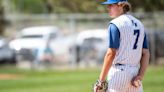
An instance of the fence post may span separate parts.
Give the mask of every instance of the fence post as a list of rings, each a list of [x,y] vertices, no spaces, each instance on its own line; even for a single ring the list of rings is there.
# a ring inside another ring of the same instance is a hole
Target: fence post
[[[77,60],[76,62],[77,55],[76,46],[76,35],[75,38],[73,40],[72,53],[73,56],[70,57],[72,57],[71,64],[72,67],[75,68]],[[77,31],[75,29],[76,25],[76,21],[74,17],[73,19],[73,16],[70,16],[70,20],[69,18],[70,22],[69,25],[70,23],[70,28],[71,32],[69,33],[73,34]]]
[[[152,32],[151,30],[150,36],[150,40],[149,38],[150,42],[150,59],[152,64],[156,65],[157,64],[155,52],[155,34],[154,29]]]

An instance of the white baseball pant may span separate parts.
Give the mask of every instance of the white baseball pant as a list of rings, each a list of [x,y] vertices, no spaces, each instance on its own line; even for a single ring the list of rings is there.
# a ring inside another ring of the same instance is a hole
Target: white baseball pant
[[[139,69],[140,68],[135,66],[120,65],[113,65],[109,71],[108,74],[108,79],[107,77],[108,83],[108,88],[107,92],[143,92],[142,84],[141,82],[141,86],[137,87],[132,86],[131,83],[132,78],[137,75]]]

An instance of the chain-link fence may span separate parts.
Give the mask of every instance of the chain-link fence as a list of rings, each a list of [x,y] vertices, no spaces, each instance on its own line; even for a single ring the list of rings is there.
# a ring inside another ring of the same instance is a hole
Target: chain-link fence
[[[7,27],[6,31],[6,35],[7,35],[14,38],[17,34],[18,32],[24,28],[26,28],[34,26],[54,26],[58,27],[60,32],[62,35],[57,41],[53,40],[54,42],[52,46],[54,46],[55,50],[54,53],[60,52],[60,50],[65,49],[61,52],[65,53],[58,56],[54,55],[55,59],[54,62],[62,62],[62,64],[67,64],[76,65],[80,63],[78,62],[84,61],[84,60],[77,58],[80,56],[78,51],[83,51],[82,53],[84,54],[83,57],[86,56],[90,57],[90,58],[87,62],[86,65],[88,65],[88,62],[93,62],[97,60],[95,65],[100,64],[101,64],[103,60],[103,56],[105,52],[101,51],[96,53],[102,53],[99,57],[101,58],[97,58],[99,56],[95,56],[93,55],[97,52],[93,52],[96,47],[88,45],[89,44],[94,41],[96,42],[91,44],[97,44],[98,42],[102,43],[101,42],[100,40],[104,40],[103,38],[89,37],[84,38],[82,39],[86,41],[86,47],[80,46],[76,43],[78,34],[81,32],[88,30],[107,29],[109,21],[111,20],[108,16],[108,14],[59,14],[43,15],[45,14],[39,15],[27,15],[17,14],[15,15],[7,15],[6,18],[10,21],[10,25]],[[156,47],[160,47],[156,45],[156,36],[158,36],[159,35],[154,35],[156,31],[164,29],[164,23],[163,21],[164,17],[162,16],[164,12],[160,12],[156,13],[135,13],[131,14],[133,15],[140,19],[144,24],[147,31],[149,35],[150,43],[151,59],[154,63],[156,60],[156,56],[157,58],[156,51]],[[101,45],[97,48],[101,48],[106,45]],[[91,60],[92,57],[96,59]],[[57,46],[57,45],[59,46],[55,48],[56,45]],[[72,39],[73,40],[68,40],[68,39]],[[85,50],[87,51],[88,52],[84,52]],[[161,42],[162,44],[162,40],[160,40]],[[164,55],[160,55],[158,56],[162,56]],[[83,43],[79,44],[82,45],[82,44]],[[83,45],[85,45],[84,42]],[[68,51],[63,51],[66,50]]]
[[[17,31],[19,29],[30,26],[41,25],[53,25],[57,26],[62,29],[63,32],[71,33],[72,32],[76,32],[80,31],[84,29],[91,29],[102,28],[106,28],[108,23],[111,19],[109,18],[107,14],[54,14],[48,15],[44,14],[38,15],[27,15],[18,14],[14,15],[7,15],[7,17],[6,18],[11,21],[11,26],[8,27],[13,28]],[[162,16],[164,13],[164,12],[158,12],[156,13],[133,13],[132,15],[136,16],[137,18],[141,19],[141,20],[144,24],[146,28],[147,28],[156,29],[154,28],[160,29],[164,28],[163,25],[164,25],[163,21],[164,17]]]

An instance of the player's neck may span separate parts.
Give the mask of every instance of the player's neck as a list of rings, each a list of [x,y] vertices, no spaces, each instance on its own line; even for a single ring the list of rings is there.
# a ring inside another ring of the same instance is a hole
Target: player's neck
[[[125,13],[121,13],[117,15],[111,18],[116,18],[122,15],[127,14]]]

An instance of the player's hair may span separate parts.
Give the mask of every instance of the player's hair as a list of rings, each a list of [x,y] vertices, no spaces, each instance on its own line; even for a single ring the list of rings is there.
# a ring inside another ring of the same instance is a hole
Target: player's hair
[[[123,12],[126,13],[130,11],[131,9],[131,4],[128,2],[119,2],[118,5],[121,5],[123,8]]]

